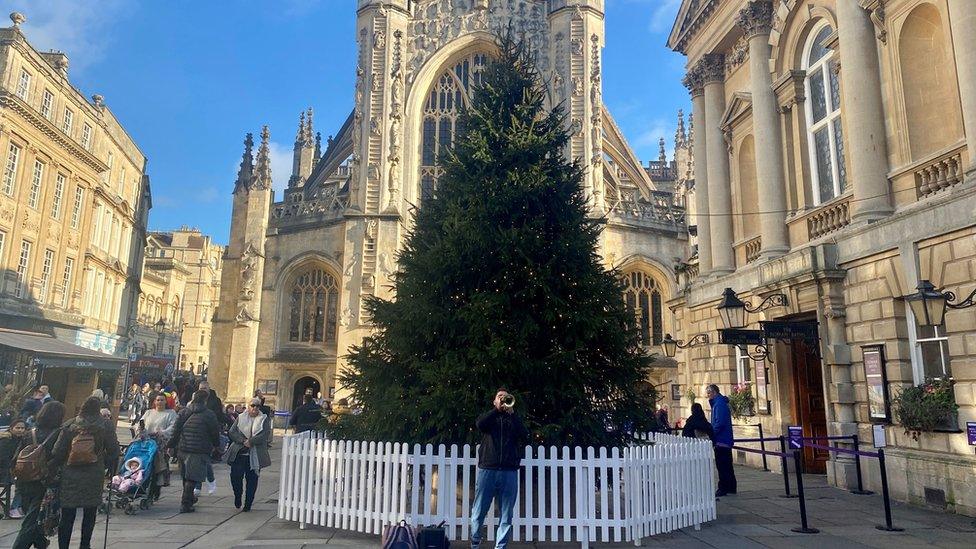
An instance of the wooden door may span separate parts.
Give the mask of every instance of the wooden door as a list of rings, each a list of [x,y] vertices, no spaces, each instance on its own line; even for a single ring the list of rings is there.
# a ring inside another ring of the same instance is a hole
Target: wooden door
[[[794,417],[802,427],[804,437],[827,436],[826,407],[823,385],[823,378],[821,361],[814,347],[801,340],[793,340],[792,345],[792,362],[794,369]],[[829,458],[829,452],[804,445],[804,472],[822,474],[826,472],[826,462]],[[826,440],[815,441],[821,445],[828,445]]]

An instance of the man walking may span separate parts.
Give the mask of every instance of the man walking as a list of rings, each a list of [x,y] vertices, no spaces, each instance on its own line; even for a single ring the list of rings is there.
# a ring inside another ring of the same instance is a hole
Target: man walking
[[[730,410],[727,397],[721,394],[717,385],[711,384],[706,388],[706,393],[711,409],[711,423],[714,434],[713,442],[715,443],[714,450],[716,466],[719,478],[718,483],[718,488],[715,495],[719,497],[729,494],[737,494],[737,484],[733,468],[732,449],[734,442]]]
[[[183,481],[183,489],[180,513],[194,512],[194,505],[197,499],[194,493],[194,488],[207,479],[207,473],[212,452],[219,444],[219,425],[216,415],[205,406],[209,391],[199,390],[194,393],[190,404],[180,412],[168,447],[178,451]]]
[[[518,478],[523,445],[528,432],[519,417],[514,414],[513,400],[507,389],[501,388],[496,391],[492,409],[477,418],[476,426],[482,433],[482,441],[480,446],[476,486],[471,518],[471,549],[479,549],[481,541],[481,530],[493,499],[497,499],[500,510],[500,518],[496,534],[496,549],[506,549],[511,535],[513,511],[518,495]]]
[[[294,433],[299,433],[315,429],[317,425],[322,419],[322,409],[320,405],[316,403],[311,393],[307,393],[303,395],[303,404],[297,407],[293,412],[289,425],[294,428]]]

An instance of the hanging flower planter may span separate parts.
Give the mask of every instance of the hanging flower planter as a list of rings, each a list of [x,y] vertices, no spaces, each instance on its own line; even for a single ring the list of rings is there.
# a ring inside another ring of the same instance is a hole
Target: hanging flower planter
[[[931,379],[919,385],[903,389],[893,400],[896,421],[905,429],[905,434],[911,434],[914,440],[918,440],[923,431],[952,430],[958,428],[956,412],[959,406],[955,403],[952,378],[942,380]]]
[[[732,386],[729,396],[729,405],[732,417],[737,419],[743,417],[754,415],[755,401],[748,383],[740,383]]]

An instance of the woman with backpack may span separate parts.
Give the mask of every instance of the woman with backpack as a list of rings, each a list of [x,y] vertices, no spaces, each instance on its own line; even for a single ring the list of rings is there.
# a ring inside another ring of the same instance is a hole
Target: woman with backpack
[[[97,514],[97,507],[101,503],[106,469],[117,457],[119,450],[116,432],[100,416],[101,400],[93,395],[85,401],[78,416],[65,424],[55,444],[48,470],[54,471],[61,466],[61,519],[58,529],[58,540],[60,549],[68,549],[78,507],[83,509],[81,548],[89,548]]]
[[[38,518],[49,480],[48,475],[47,463],[61,428],[65,413],[65,406],[58,401],[50,400],[42,406],[36,417],[35,427],[23,439],[15,467],[17,493],[21,494],[23,508],[26,512],[17,537],[13,544],[13,549],[27,549],[32,546],[41,549],[47,547],[48,542],[39,523]]]

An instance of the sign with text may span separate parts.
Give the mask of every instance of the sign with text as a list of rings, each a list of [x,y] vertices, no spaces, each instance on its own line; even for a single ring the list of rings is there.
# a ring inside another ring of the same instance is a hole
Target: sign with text
[[[762,331],[767,339],[777,339],[784,340],[801,339],[815,341],[818,339],[818,331],[816,322],[767,321],[760,321]]]
[[[976,422],[966,422],[966,429],[969,446],[970,445],[976,446]]]
[[[757,410],[761,413],[769,413],[769,405],[767,389],[766,364],[765,359],[755,361],[755,380],[757,392]]]
[[[874,424],[873,427],[873,444],[874,448],[886,448],[886,435],[885,426],[881,424]]]
[[[789,446],[792,449],[801,449],[803,445],[802,436],[803,438],[803,431],[801,426],[788,426],[788,430]]]
[[[887,385],[883,347],[879,346],[862,346],[863,364],[866,383],[870,418],[874,420],[889,421],[889,408],[887,396]]]
[[[761,345],[765,343],[762,330],[730,329],[719,329],[719,343],[731,345]]]

